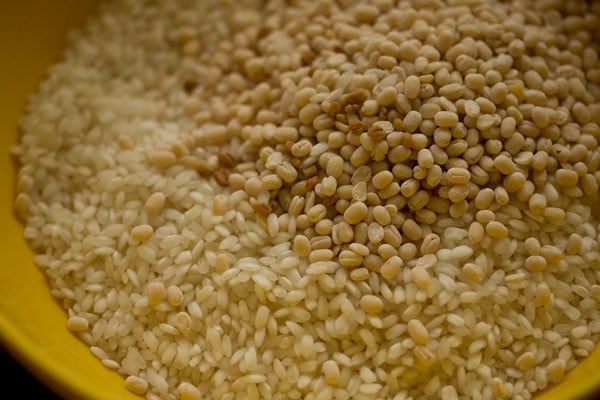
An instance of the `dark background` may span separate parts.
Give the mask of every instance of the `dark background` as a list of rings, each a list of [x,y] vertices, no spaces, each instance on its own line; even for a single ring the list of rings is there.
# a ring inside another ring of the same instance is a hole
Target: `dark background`
[[[0,382],[3,387],[13,393],[19,393],[19,398],[26,399],[32,398],[42,400],[60,400],[60,398],[48,389],[40,382],[35,378],[8,354],[4,349],[0,347],[0,367],[1,375]]]
[[[19,393],[19,399],[28,399],[32,398],[38,400],[63,400],[50,390],[34,377],[16,361],[0,346],[0,384],[7,390],[11,390],[12,393]],[[579,400],[600,400],[600,395],[593,395],[585,399]],[[76,400],[74,399],[63,399],[66,400]]]

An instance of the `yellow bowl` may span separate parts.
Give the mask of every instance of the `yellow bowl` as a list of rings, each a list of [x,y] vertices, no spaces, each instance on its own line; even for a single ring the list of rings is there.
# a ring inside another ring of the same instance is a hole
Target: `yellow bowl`
[[[57,1],[28,0],[24,1],[0,1],[0,89],[0,250],[3,255],[0,265],[0,340],[5,347],[40,379],[66,399],[140,399],[124,389],[122,377],[103,367],[86,346],[66,329],[66,315],[57,302],[52,299],[42,272],[37,269],[32,262],[32,253],[22,238],[23,229],[12,213],[12,199],[14,195],[14,168],[7,150],[17,141],[17,127],[19,116],[23,110],[27,94],[35,90],[46,69],[58,59],[68,31],[82,23],[85,16],[93,10],[96,2],[92,0],[63,0]]]
[[[116,373],[105,369],[80,340],[66,330],[66,314],[51,297],[43,275],[32,263],[32,254],[22,237],[23,229],[12,213],[12,201],[14,194],[14,167],[8,154],[8,148],[17,141],[17,123],[28,93],[34,91],[48,66],[58,59],[68,31],[82,23],[86,15],[93,11],[96,0],[27,0],[18,2],[0,1],[0,91],[0,255],[0,340],[4,346],[40,379],[66,399],[92,399],[96,400],[139,399],[124,389],[122,378]],[[600,349],[596,348],[592,355],[571,372],[561,384],[536,397],[540,400],[562,400],[589,397],[600,389]]]

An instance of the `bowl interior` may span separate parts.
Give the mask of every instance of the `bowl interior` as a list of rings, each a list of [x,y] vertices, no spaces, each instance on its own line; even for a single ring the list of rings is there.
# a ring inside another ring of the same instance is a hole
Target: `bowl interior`
[[[17,358],[50,387],[65,398],[74,399],[138,399],[124,388],[122,379],[118,374],[103,367],[82,342],[66,330],[66,315],[57,302],[51,297],[43,274],[33,265],[31,252],[22,238],[23,229],[12,213],[12,204],[15,170],[7,150],[17,141],[17,124],[24,107],[27,94],[34,91],[49,65],[57,60],[69,30],[81,24],[84,18],[95,8],[97,0],[65,0],[49,2],[42,0],[30,0],[23,2],[0,1],[0,52],[3,56],[0,65],[0,161],[0,248],[3,255],[0,269],[0,342]]]
[[[103,367],[82,342],[66,330],[66,314],[51,297],[43,274],[33,265],[32,254],[22,237],[23,229],[12,213],[12,205],[15,171],[7,150],[17,141],[17,127],[19,116],[22,112],[27,94],[34,91],[48,66],[57,60],[68,30],[81,24],[84,19],[96,6],[97,0],[56,0],[51,3],[43,0],[29,0],[20,2],[0,1],[0,52],[3,56],[0,65],[0,153],[0,250],[3,255],[0,269],[0,342],[27,367],[49,386],[66,398],[109,400],[138,398],[124,389],[122,378],[118,374]],[[596,348],[592,355],[571,372],[562,383],[536,397],[540,400],[560,400],[587,397],[600,387],[600,349]]]

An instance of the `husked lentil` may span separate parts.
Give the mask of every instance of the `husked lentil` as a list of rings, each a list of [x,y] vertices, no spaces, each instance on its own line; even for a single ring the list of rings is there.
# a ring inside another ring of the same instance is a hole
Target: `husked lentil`
[[[176,164],[176,156],[171,151],[165,150],[156,150],[150,156],[155,166],[162,169],[166,169]]]
[[[67,324],[68,329],[75,332],[82,332],[87,331],[89,327],[89,323],[88,322],[85,318],[78,316],[73,316],[68,319]]]
[[[166,297],[169,304],[173,306],[179,306],[181,303],[183,299],[183,294],[181,290],[178,286],[172,285],[171,285],[167,288],[166,293]]]
[[[504,238],[508,236],[508,230],[505,225],[501,222],[495,221],[491,221],[486,224],[485,230],[488,235],[493,238],[498,239]]]
[[[150,305],[156,305],[161,303],[165,299],[166,295],[166,290],[162,282],[152,282],[147,285],[146,289],[146,293]]]
[[[458,118],[457,114],[449,111],[440,111],[435,114],[434,119],[435,124],[440,127],[445,128],[452,128],[457,126],[458,122]]]
[[[140,377],[134,376],[128,376],[125,381],[125,386],[128,390],[137,395],[144,395],[148,388],[148,382]]]
[[[371,295],[366,295],[360,298],[360,305],[363,310],[367,313],[372,314],[377,314],[382,311],[384,306],[383,301],[379,297]]]
[[[567,187],[572,187],[577,185],[579,179],[577,174],[575,171],[567,169],[560,169],[556,171],[556,180],[559,185]]]
[[[419,94],[420,90],[420,86],[421,84],[419,79],[417,75],[411,75],[406,78],[406,79],[404,83],[404,92],[405,96],[409,99],[413,99],[417,97]]]
[[[138,225],[132,229],[130,235],[132,239],[139,242],[143,241],[147,239],[152,235],[153,231],[153,230],[152,226],[148,225]]]
[[[537,272],[542,271],[547,268],[546,267],[547,263],[545,258],[541,256],[535,255],[531,255],[526,259],[525,264],[526,268],[527,268],[532,271]]]
[[[430,286],[431,281],[429,273],[422,267],[418,266],[414,268],[413,268],[411,272],[412,277],[413,281],[417,284],[417,286],[423,289],[425,289]]]
[[[427,329],[420,320],[416,319],[411,319],[407,325],[407,330],[412,339],[418,344],[425,345],[429,340],[429,333]]]
[[[472,263],[466,263],[463,267],[462,271],[465,276],[470,280],[474,282],[481,282],[483,279],[484,275],[482,270],[481,267],[476,264]]]
[[[166,199],[165,195],[160,192],[156,192],[151,195],[145,202],[145,209],[148,213],[152,214],[156,214],[160,212],[164,206]]]
[[[556,381],[561,378],[565,371],[566,367],[566,364],[564,359],[558,358],[549,363],[546,368],[548,374],[549,374],[550,378],[552,381]]]
[[[201,400],[201,392],[196,387],[191,384],[186,382],[182,382],[178,387],[177,391],[181,400]]]
[[[381,171],[374,175],[372,181],[375,188],[375,189],[382,190],[389,186],[392,182],[394,178],[393,174],[389,171]]]
[[[323,373],[325,377],[325,381],[330,385],[337,385],[339,381],[340,377],[340,372],[338,364],[333,360],[328,360],[323,363],[322,368]]]
[[[402,258],[395,255],[386,260],[384,264],[381,267],[380,272],[383,277],[388,280],[393,280],[398,274],[403,264]]]
[[[368,212],[367,206],[363,202],[360,201],[353,203],[348,207],[344,213],[344,218],[346,222],[352,225],[356,225],[364,219]]]

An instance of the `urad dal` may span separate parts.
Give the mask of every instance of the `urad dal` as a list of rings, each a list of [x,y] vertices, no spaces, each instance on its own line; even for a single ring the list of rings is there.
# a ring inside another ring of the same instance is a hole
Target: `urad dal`
[[[559,380],[595,347],[600,334],[600,280],[597,209],[600,120],[600,2],[552,0],[490,1],[473,0],[273,1],[164,1],[121,0],[106,3],[83,31],[74,35],[68,50],[31,100],[22,123],[22,142],[12,150],[20,166],[15,209],[26,225],[25,237],[37,253],[35,263],[47,273],[52,292],[69,313],[67,327],[81,337],[104,365],[124,375],[126,388],[149,399],[526,399]]]

